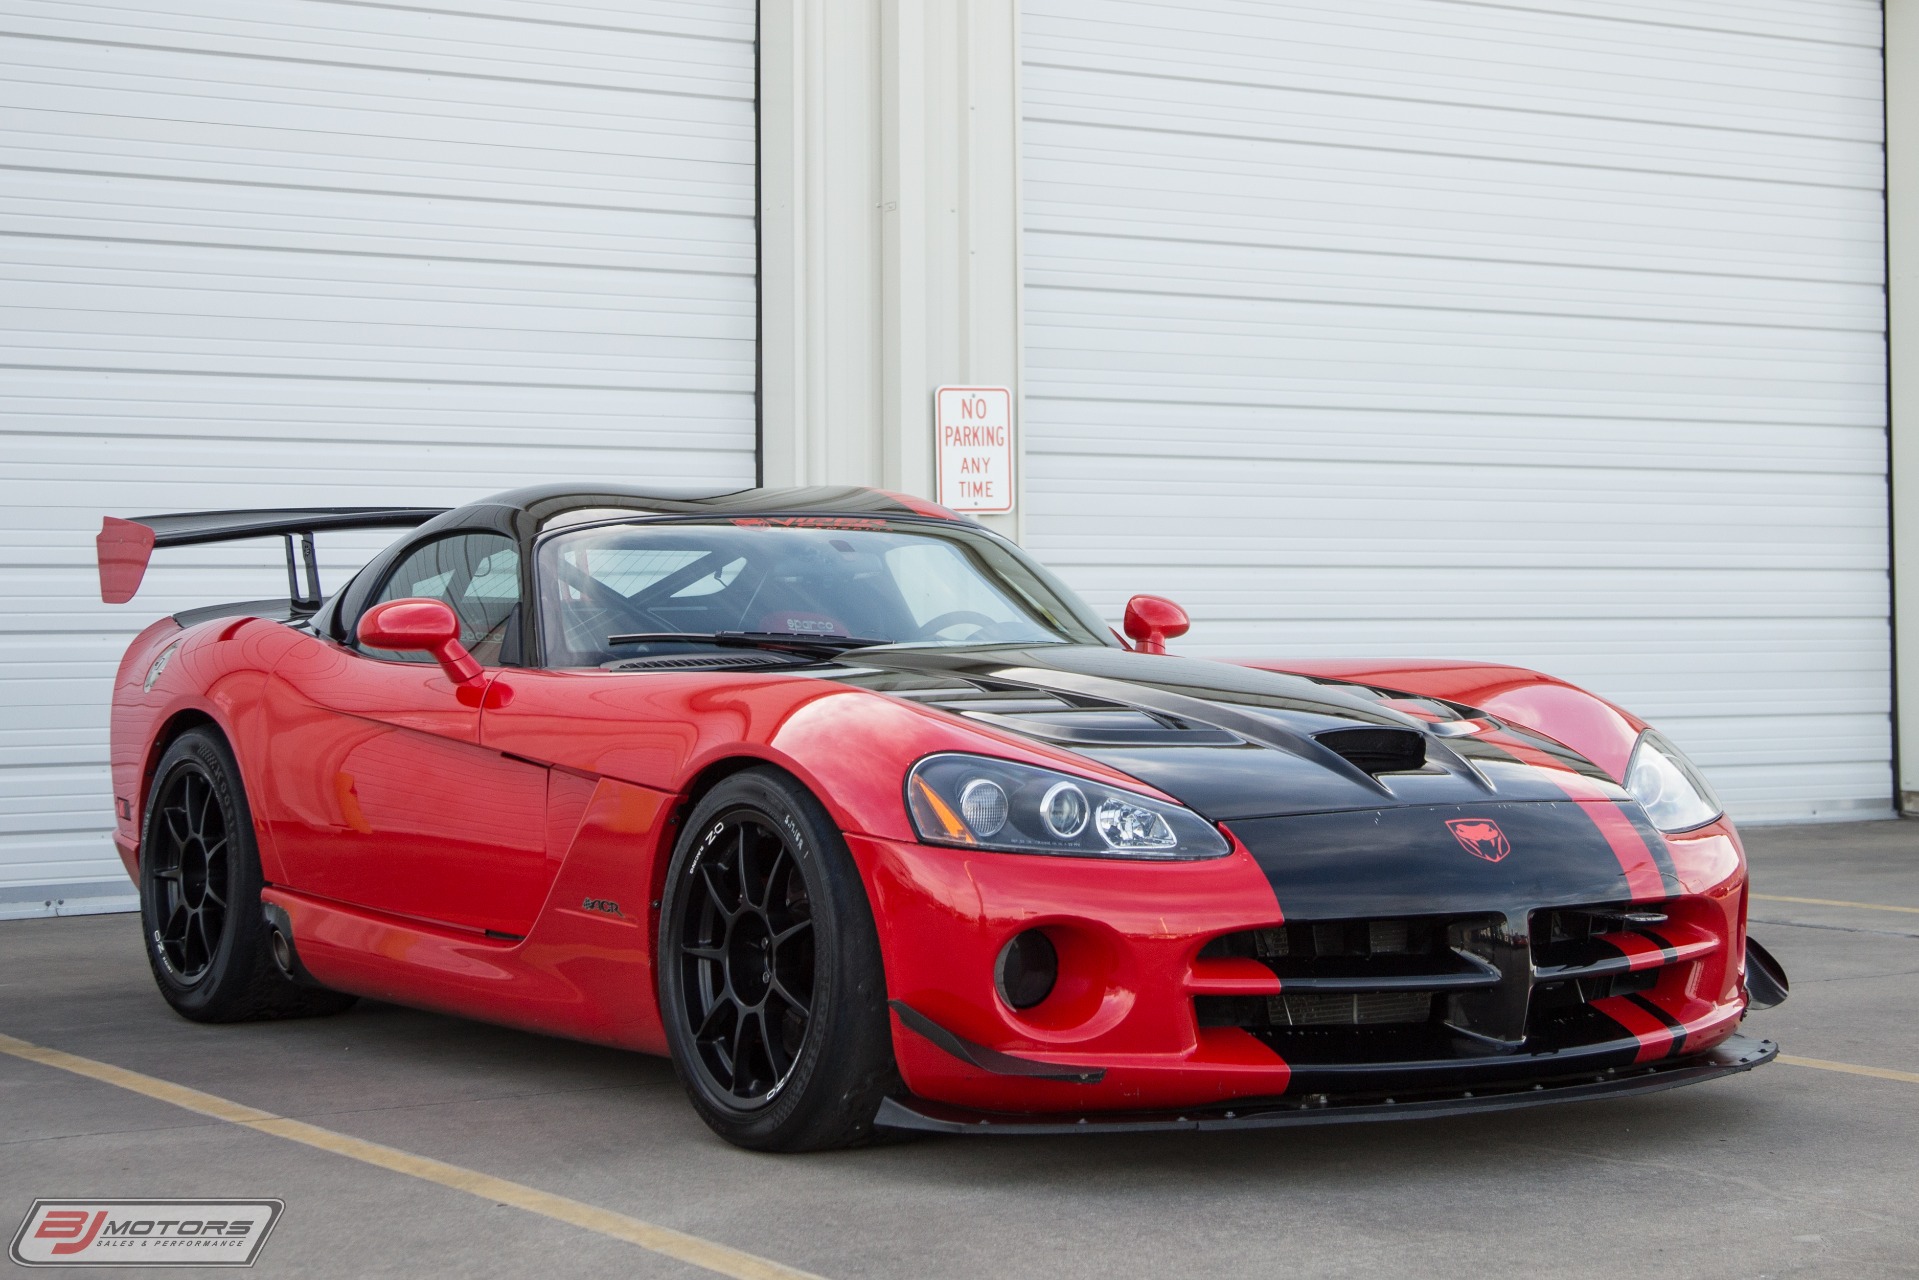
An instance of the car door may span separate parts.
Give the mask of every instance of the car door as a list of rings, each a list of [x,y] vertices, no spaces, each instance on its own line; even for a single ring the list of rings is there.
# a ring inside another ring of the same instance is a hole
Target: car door
[[[289,888],[377,911],[506,935],[526,934],[553,880],[545,838],[546,768],[480,746],[480,699],[454,686],[428,655],[376,651],[311,635],[276,666],[267,702],[269,752],[267,826]],[[402,557],[367,602],[418,597],[444,600],[461,616],[463,641],[496,680],[503,655],[512,657],[522,604],[522,576],[515,542],[498,533],[476,531],[434,536]]]

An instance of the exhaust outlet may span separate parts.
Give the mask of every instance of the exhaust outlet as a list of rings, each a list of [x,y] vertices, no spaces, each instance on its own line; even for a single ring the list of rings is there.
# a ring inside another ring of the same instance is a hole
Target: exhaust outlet
[[[276,904],[264,903],[262,907],[263,918],[267,931],[267,948],[274,967],[287,979],[302,986],[314,987],[318,985],[307,972],[299,957],[293,935],[291,920],[284,908]]]
[[[285,934],[277,925],[269,926],[269,948],[272,960],[283,976],[292,979],[296,976],[294,968],[292,947]]]

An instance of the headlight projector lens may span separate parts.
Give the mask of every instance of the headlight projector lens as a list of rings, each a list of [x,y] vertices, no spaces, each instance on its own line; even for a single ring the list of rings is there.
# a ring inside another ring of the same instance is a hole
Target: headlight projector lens
[[[968,827],[979,837],[992,837],[1004,827],[1009,813],[1009,802],[1005,790],[994,781],[981,778],[967,783],[961,793],[961,813]]]
[[[1024,1010],[1039,1005],[1052,991],[1058,978],[1058,957],[1053,943],[1039,929],[1029,929],[1017,935],[1006,944],[998,959],[995,976],[998,993],[1008,1006],[1016,1010]]]
[[[1232,853],[1230,844],[1213,824],[1179,803],[1025,763],[964,753],[939,753],[920,759],[906,777],[903,798],[916,835],[923,843],[986,851],[1094,858],[1118,858],[1175,861],[1222,857]]]
[[[1167,849],[1176,846],[1177,840],[1168,823],[1157,813],[1117,798],[1109,798],[1100,805],[1097,814],[1097,829],[1102,839],[1115,849]]]
[[[1062,839],[1074,839],[1085,829],[1090,815],[1090,806],[1084,791],[1074,783],[1062,781],[1051,786],[1045,793],[1040,805],[1042,819],[1052,834]]]

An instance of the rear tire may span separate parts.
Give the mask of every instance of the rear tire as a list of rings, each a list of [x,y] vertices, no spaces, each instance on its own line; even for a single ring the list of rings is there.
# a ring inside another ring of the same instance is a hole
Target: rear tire
[[[875,1138],[874,1116],[882,1099],[899,1087],[878,939],[864,887],[843,839],[819,802],[785,773],[757,766],[723,780],[695,807],[676,846],[663,896],[657,973],[663,1017],[675,1067],[699,1116],[718,1134],[736,1146],[765,1151],[813,1151],[863,1144]]]
[[[176,1012],[191,1020],[216,1023],[324,1015],[341,1012],[356,1002],[354,996],[298,985],[274,964],[260,896],[263,882],[250,813],[236,763],[223,737],[209,728],[197,728],[180,735],[161,756],[148,797],[139,868],[142,928],[147,956],[160,992]]]

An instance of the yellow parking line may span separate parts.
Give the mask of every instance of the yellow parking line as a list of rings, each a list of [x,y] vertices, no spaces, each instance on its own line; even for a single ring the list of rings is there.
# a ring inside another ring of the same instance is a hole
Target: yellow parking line
[[[1912,1084],[1919,1084],[1919,1073],[1909,1072],[1780,1054],[1777,1058],[1778,1062],[1791,1065],[1839,1072]]]
[[[1919,914],[1919,907],[1915,907],[1818,898],[1774,895],[1754,893],[1750,897],[1755,900],[1806,905],[1813,905]]]
[[[0,1034],[0,1053],[76,1074],[222,1121],[265,1133],[592,1231],[735,1280],[821,1280],[813,1274],[692,1235],[524,1185],[276,1115],[174,1083]]]

